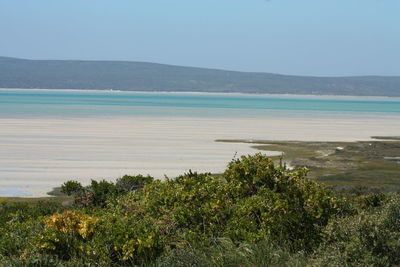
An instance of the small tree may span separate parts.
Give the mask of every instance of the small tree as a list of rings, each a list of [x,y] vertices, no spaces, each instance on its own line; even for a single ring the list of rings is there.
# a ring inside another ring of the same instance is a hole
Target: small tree
[[[68,195],[69,196],[75,196],[79,194],[83,193],[84,189],[80,182],[72,180],[65,182],[61,187],[61,192]]]
[[[138,175],[134,176],[124,175],[124,176],[118,179],[117,178],[116,186],[119,191],[126,192],[140,189],[147,184],[148,184],[154,181],[154,178],[148,175],[149,176]]]

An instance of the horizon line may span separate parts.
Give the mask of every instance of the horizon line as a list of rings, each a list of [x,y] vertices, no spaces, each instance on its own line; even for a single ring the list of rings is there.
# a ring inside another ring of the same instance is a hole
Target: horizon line
[[[369,77],[375,77],[396,78],[400,78],[400,74],[398,75],[377,75],[373,74],[357,75],[331,75],[333,76],[323,75],[319,76],[315,75],[307,75],[287,74],[271,72],[249,71],[244,71],[227,69],[219,68],[207,67],[203,67],[183,65],[145,61],[124,60],[116,59],[117,60],[111,59],[40,59],[28,58],[9,56],[1,56],[0,54],[0,59],[24,60],[27,61],[63,61],[86,62],[111,62],[132,63],[151,64],[167,66],[185,68],[201,69],[208,70],[223,71],[239,73],[260,74],[266,74],[280,76],[304,77],[313,78],[346,78]]]

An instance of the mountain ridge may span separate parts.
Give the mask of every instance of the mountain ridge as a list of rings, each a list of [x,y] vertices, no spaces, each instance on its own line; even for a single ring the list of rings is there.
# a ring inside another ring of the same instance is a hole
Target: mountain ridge
[[[288,75],[272,73],[254,72],[246,72],[205,68],[180,66],[156,63],[127,61],[89,60],[38,60],[7,57],[0,57],[0,88],[20,88],[29,89],[33,88],[52,89],[110,89],[126,91],[199,92],[217,92],[285,94],[343,95],[378,96],[400,96],[400,76],[385,76],[373,75],[361,76],[327,77]]]

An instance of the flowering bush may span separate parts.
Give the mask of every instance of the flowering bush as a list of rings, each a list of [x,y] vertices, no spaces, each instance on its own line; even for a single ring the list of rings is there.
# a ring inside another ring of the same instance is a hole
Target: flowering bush
[[[125,176],[118,180],[116,184],[104,181],[93,182],[86,188],[75,182],[65,183],[63,189],[71,193],[78,192],[83,199],[88,200],[87,194],[91,193],[91,202],[86,205],[74,206],[75,210],[70,210],[55,213],[42,219],[42,225],[31,232],[32,244],[27,251],[20,249],[20,256],[28,261],[30,255],[40,254],[53,256],[64,261],[76,261],[104,266],[119,265],[143,265],[151,263],[164,254],[178,249],[210,247],[216,240],[229,239],[233,244],[266,242],[272,244],[287,244],[292,251],[312,251],[323,239],[322,234],[325,226],[342,210],[343,200],[333,197],[324,186],[306,178],[307,169],[288,170],[283,164],[276,165],[269,158],[261,154],[251,156],[244,156],[230,162],[226,171],[220,175],[205,173],[199,174],[191,171],[174,179],[159,180],[153,181],[152,177],[136,176]]]
[[[44,219],[44,231],[37,236],[36,244],[38,249],[49,253],[58,255],[61,258],[69,258],[83,251],[85,241],[91,238],[95,231],[99,221],[98,219],[75,211],[68,210],[62,213],[57,213]]]

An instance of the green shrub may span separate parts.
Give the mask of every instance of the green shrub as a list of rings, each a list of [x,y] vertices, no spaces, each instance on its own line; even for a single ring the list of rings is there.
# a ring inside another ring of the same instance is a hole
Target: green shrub
[[[15,221],[22,222],[29,219],[33,219],[37,218],[41,216],[49,215],[63,208],[61,204],[55,202],[47,201],[41,201],[29,203],[27,202],[22,202],[2,201],[0,204],[0,227],[5,224],[11,221]]]
[[[262,267],[267,266],[306,266],[307,261],[305,255],[298,253],[292,253],[283,246],[278,247],[266,241],[255,243],[242,243],[238,245],[227,239],[216,239],[210,247],[197,248],[187,247],[172,250],[158,258],[151,266],[164,267],[174,266],[178,267],[195,266],[203,267],[214,266],[258,266]]]
[[[363,195],[357,197],[356,200],[357,204],[363,209],[373,208],[378,207],[382,205],[386,199],[386,195],[382,193],[373,193],[369,194]]]
[[[23,250],[31,246],[30,241],[31,237],[37,234],[41,231],[40,218],[43,216],[48,216],[55,212],[64,209],[59,203],[46,201],[41,201],[29,203],[23,202],[2,201],[0,204],[0,262],[6,257],[19,256]]]
[[[73,257],[79,256],[83,253],[87,252],[86,249],[85,242],[91,239],[96,229],[99,219],[73,211],[68,210],[63,213],[57,213],[49,217],[44,220],[44,230],[35,237],[35,249],[41,251],[58,256],[61,259],[68,260]]]
[[[48,214],[41,220],[38,216],[35,222],[24,220],[24,232],[19,233],[14,226],[5,230],[8,235],[5,240],[11,240],[11,233],[28,241],[25,246],[21,244],[1,255],[8,258],[22,256],[28,248],[28,255],[49,255],[63,262],[88,264],[96,262],[98,266],[164,264],[170,262],[174,259],[183,264],[195,264],[202,265],[201,261],[214,265],[239,265],[288,264],[297,265],[305,263],[301,253],[310,253],[317,248],[328,234],[325,230],[326,225],[344,214],[349,204],[341,199],[334,197],[324,186],[306,178],[307,169],[288,170],[282,163],[276,166],[272,160],[260,153],[253,156],[244,156],[230,162],[225,172],[219,176],[206,173],[189,172],[174,179],[156,180],[148,176],[123,176],[115,184],[107,181],[93,182],[88,186],[84,187],[77,182],[71,181],[64,184],[62,188],[65,193],[74,194],[79,205],[73,210]],[[397,210],[393,210],[391,220],[396,222]]]
[[[147,184],[154,182],[154,178],[150,176],[146,176],[138,175],[134,176],[124,175],[124,176],[118,179],[117,178],[116,185],[117,189],[121,192],[127,192],[141,189],[142,188]]]
[[[400,264],[400,233],[399,229],[400,215],[399,210],[400,198],[398,194],[390,197],[389,201],[379,209],[373,209],[364,211],[357,215],[331,221],[325,231],[325,236],[324,241],[314,257],[312,264],[320,266],[394,266]]]
[[[383,226],[387,229],[393,232],[397,232],[400,233],[400,194],[395,194],[397,195],[391,196],[386,205],[386,215],[384,219]]]
[[[87,207],[88,206],[104,206],[117,197],[132,191],[140,190],[143,186],[152,182],[153,182],[154,178],[149,176],[141,176],[143,175],[131,176],[126,175],[116,180],[116,184],[103,180],[99,181],[91,180],[91,184],[85,187],[80,183],[76,181],[68,181],[64,183],[61,187],[61,192],[70,196],[74,196],[76,204]]]
[[[61,193],[66,194],[69,196],[74,195],[76,195],[83,192],[84,190],[84,188],[80,182],[75,181],[71,180],[72,181],[68,181],[61,185]]]
[[[179,236],[179,238],[190,242],[206,244],[210,237],[229,237],[235,242],[253,242],[267,238],[277,242],[289,240],[295,249],[308,249],[319,242],[321,229],[329,220],[333,216],[339,212],[343,201],[330,196],[327,190],[322,186],[306,178],[307,169],[292,171],[281,165],[276,167],[270,159],[260,154],[254,156],[242,157],[231,162],[222,177],[216,177],[209,174],[199,174],[190,172],[175,179],[159,182],[155,182],[143,188],[143,194],[140,202],[145,212],[154,217],[167,218],[168,224],[172,226],[167,230],[176,232],[170,234]]]
[[[92,203],[95,205],[105,205],[107,201],[109,201],[117,195],[117,188],[113,183],[102,180],[98,182],[94,180],[91,180],[91,183],[87,190],[92,193]]]

